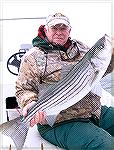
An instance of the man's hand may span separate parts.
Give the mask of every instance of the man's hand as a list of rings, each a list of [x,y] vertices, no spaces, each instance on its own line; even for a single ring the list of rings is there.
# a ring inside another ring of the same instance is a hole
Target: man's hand
[[[36,113],[30,121],[30,125],[32,128],[35,124],[39,123],[44,124],[46,124],[46,118],[45,120],[46,116],[45,112],[39,111],[37,112]],[[26,105],[23,109],[23,116],[27,116],[27,111],[32,105],[36,103],[37,102],[33,101],[32,102]]]

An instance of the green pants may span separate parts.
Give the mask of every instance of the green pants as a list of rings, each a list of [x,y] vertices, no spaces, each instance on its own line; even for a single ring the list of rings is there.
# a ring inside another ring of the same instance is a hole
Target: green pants
[[[110,107],[102,106],[101,116],[100,121],[100,125],[98,126],[94,124],[94,123],[90,121],[86,122],[80,121],[75,121],[67,123],[62,124],[53,128],[49,127],[49,130],[41,134],[42,137],[51,143],[57,146],[67,150],[113,150],[114,148],[114,108],[112,107]]]

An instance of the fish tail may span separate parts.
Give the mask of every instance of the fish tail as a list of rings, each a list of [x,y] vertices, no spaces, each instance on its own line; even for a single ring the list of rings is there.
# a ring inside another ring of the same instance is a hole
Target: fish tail
[[[8,136],[12,138],[12,139],[15,144],[17,150],[22,150],[22,149],[24,145],[25,141],[29,128],[29,126],[25,123],[22,122],[21,117],[17,117],[19,118],[16,118],[7,122],[4,123],[0,125],[0,132],[4,133],[3,134]]]

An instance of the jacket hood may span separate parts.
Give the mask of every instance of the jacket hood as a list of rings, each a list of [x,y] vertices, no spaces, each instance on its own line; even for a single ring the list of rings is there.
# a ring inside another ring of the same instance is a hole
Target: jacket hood
[[[38,30],[38,35],[32,40],[32,44],[34,47],[38,47],[44,51],[47,52],[54,50],[57,50],[66,52],[69,47],[72,43],[72,42],[70,38],[70,36],[67,41],[64,45],[65,46],[58,45],[54,45],[48,41],[48,39],[46,37],[44,30],[45,25],[41,25]]]

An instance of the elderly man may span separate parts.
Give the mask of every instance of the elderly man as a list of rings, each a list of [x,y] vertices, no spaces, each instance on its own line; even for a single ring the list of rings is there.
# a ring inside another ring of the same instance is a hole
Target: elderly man
[[[52,84],[60,80],[61,80],[61,69],[63,64],[68,65],[74,62],[78,62],[85,54],[89,50],[88,46],[77,40],[71,40],[70,36],[71,26],[69,19],[65,16],[60,13],[56,13],[56,14],[48,16],[46,21],[46,25],[40,25],[38,32],[38,37],[34,38],[32,42],[34,47],[26,53],[22,60],[19,75],[16,84],[16,96],[19,104],[23,111],[23,115],[26,116],[27,114],[27,110],[37,101],[40,94],[43,90],[48,84]],[[37,112],[30,122],[30,126],[37,124],[38,130],[43,138],[47,140],[51,143],[67,150],[82,150],[80,149],[87,150],[93,149],[100,150],[111,150],[114,139],[114,108],[112,107],[101,106],[100,100],[101,96],[101,87],[99,83],[96,87],[78,102],[72,106],[66,109],[61,111],[57,116],[53,126],[51,127],[48,123],[45,112],[39,111]]]

